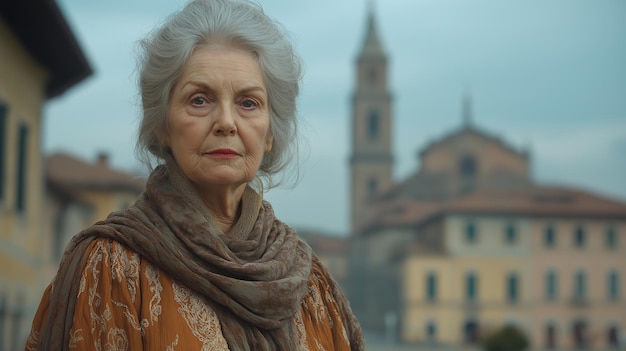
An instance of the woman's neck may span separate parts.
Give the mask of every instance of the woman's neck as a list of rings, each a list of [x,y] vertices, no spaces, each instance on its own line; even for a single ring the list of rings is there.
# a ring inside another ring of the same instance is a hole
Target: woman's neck
[[[202,189],[198,189],[198,195],[206,207],[217,227],[225,234],[229,232],[241,215],[241,207],[242,198],[246,185],[244,184],[234,188],[227,186],[218,186]]]

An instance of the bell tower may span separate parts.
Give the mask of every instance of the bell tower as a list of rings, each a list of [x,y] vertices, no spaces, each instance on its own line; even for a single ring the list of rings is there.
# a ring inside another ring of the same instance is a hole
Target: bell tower
[[[391,150],[392,132],[391,95],[388,89],[388,59],[382,47],[376,28],[373,6],[370,4],[368,11],[366,34],[361,50],[356,60],[356,86],[352,98],[352,153],[350,158],[351,178],[351,232],[353,233],[365,216],[365,208],[369,198],[392,184],[392,172],[393,158]]]

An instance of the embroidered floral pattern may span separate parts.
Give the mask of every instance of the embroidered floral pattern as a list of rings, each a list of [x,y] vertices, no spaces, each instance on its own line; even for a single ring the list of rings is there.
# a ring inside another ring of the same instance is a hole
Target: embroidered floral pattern
[[[74,323],[69,338],[69,349],[83,349],[109,351],[120,350],[163,349],[168,351],[185,350],[230,350],[222,332],[222,327],[216,313],[205,299],[185,286],[176,282],[169,276],[123,246],[111,241],[100,239],[92,243],[86,265],[81,278]],[[347,331],[339,313],[339,308],[323,272],[314,270],[308,283],[307,293],[301,302],[301,308],[294,314],[296,349],[300,351],[351,350]],[[41,338],[36,325],[42,321],[36,318],[33,331],[27,341],[26,350],[36,350]]]
[[[192,332],[202,343],[202,351],[221,350],[228,350],[227,344],[221,333],[221,328],[217,316],[214,311],[203,299],[192,293],[189,289],[174,282],[173,284],[174,298],[179,305],[178,311],[184,318]]]
[[[150,291],[153,294],[149,304],[150,316],[151,322],[155,323],[158,322],[158,318],[161,314],[162,308],[160,304],[161,300],[161,293],[163,289],[159,279],[160,275],[157,269],[151,265],[147,265],[145,272],[146,279],[147,279]]]
[[[174,351],[174,347],[178,345],[179,340],[179,336],[177,334],[176,337],[174,341],[167,347],[166,351]]]
[[[118,242],[112,242],[111,259],[111,278],[118,281],[120,283],[126,283],[128,291],[131,297],[131,302],[135,302],[137,290],[137,286],[139,275],[139,255],[127,252]]]
[[[25,349],[27,351],[36,351],[38,348],[39,341],[39,337],[40,335],[38,331],[32,331],[27,339],[27,341]]]
[[[302,313],[300,309],[296,314],[295,317],[295,323],[298,335],[298,343],[297,345],[299,350],[304,351],[310,351],[308,344],[306,331],[302,316]]]

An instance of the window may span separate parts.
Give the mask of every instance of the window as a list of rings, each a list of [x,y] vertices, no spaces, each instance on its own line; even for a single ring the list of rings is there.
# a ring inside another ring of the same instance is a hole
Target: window
[[[466,224],[465,231],[465,241],[468,243],[475,243],[477,239],[477,234],[476,225],[472,222],[471,221]]]
[[[377,71],[375,67],[369,67],[368,74],[368,79],[370,83],[375,84],[377,80]]]
[[[426,292],[427,300],[430,301],[435,301],[437,297],[437,278],[435,273],[430,273],[427,275],[426,282]]]
[[[379,134],[380,121],[379,120],[379,115],[377,111],[373,110],[374,111],[371,111],[368,117],[367,130],[367,134],[369,139],[371,140],[375,140],[378,138]]]
[[[574,299],[577,300],[584,300],[586,297],[586,276],[584,272],[580,271],[576,273],[574,281]]]
[[[27,174],[26,165],[27,167],[27,151],[28,131],[28,127],[24,124],[19,126],[18,135],[18,148],[17,171],[16,207],[18,212],[23,212],[26,207],[26,196]]]
[[[512,273],[507,277],[506,286],[507,296],[507,300],[509,303],[513,303],[518,302],[519,296],[519,279],[517,275],[518,274]]]
[[[613,249],[617,248],[618,244],[617,239],[617,232],[614,226],[609,226],[606,231],[606,235],[605,233],[606,239],[606,247],[609,249]]]
[[[7,114],[7,108],[5,104],[0,103],[0,200],[4,199],[5,193],[5,184],[6,160],[5,156],[6,151],[5,146],[6,142]]]
[[[550,248],[552,248],[556,246],[556,232],[554,227],[551,223],[550,225],[546,226],[544,233],[544,241],[545,247]]]
[[[545,348],[548,349],[554,349],[556,346],[556,328],[554,324],[551,323],[546,326],[545,333]]]
[[[436,342],[437,336],[437,327],[435,322],[433,321],[429,321],[426,327],[426,335],[428,342]]]
[[[373,195],[377,190],[378,186],[378,183],[376,179],[374,178],[370,178],[368,182],[368,191],[369,195]]]
[[[477,164],[476,160],[473,156],[469,155],[462,156],[459,162],[459,171],[461,176],[464,177],[475,177],[477,173]]]
[[[555,300],[558,296],[558,280],[557,273],[553,271],[549,271],[546,275],[545,280],[546,294],[546,298],[549,300]]]
[[[466,300],[469,301],[475,301],[477,297],[478,292],[477,289],[477,278],[475,274],[473,273],[468,273],[466,277]]]
[[[611,271],[608,275],[608,299],[614,301],[619,299],[619,277],[618,272],[614,271]]]
[[[6,293],[2,290],[0,288],[0,340],[2,341],[7,340],[7,336],[5,333],[5,320],[7,319],[8,315],[7,304],[7,300]],[[4,345],[0,344],[0,347]]]
[[[607,346],[608,346],[612,349],[618,349],[620,345],[620,332],[618,327],[614,325],[613,325],[608,328],[607,333]]]
[[[578,248],[581,248],[585,246],[586,240],[586,236],[584,228],[581,224],[575,228],[574,233],[574,246]]]
[[[516,243],[517,239],[517,233],[516,228],[514,224],[511,223],[506,226],[505,231],[505,241],[506,243],[511,245]]]

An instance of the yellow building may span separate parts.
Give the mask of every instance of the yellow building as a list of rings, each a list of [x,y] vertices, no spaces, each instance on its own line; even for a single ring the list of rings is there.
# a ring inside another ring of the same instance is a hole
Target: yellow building
[[[387,330],[406,343],[434,343],[448,345],[476,344],[489,333],[509,324],[517,325],[528,336],[534,349],[609,349],[618,347],[620,335],[626,334],[626,204],[577,189],[536,184],[527,174],[526,158],[495,138],[468,125],[425,148],[422,153],[421,168],[413,175],[372,199],[367,218],[351,238],[351,290],[362,292],[352,297],[355,309],[366,329]],[[437,157],[436,163],[428,157]]]
[[[92,71],[59,9],[54,1],[33,2],[13,1],[3,1],[0,5],[0,349],[15,350],[21,348],[29,330],[31,318],[40,298],[41,237],[43,210],[42,206],[44,190],[41,142],[42,111],[47,100],[58,96],[90,75]]]
[[[143,190],[145,186],[145,178],[111,168],[106,154],[100,154],[94,162],[89,162],[65,153],[56,153],[46,157],[45,168],[46,193],[44,217],[47,224],[43,230],[41,240],[45,242],[42,253],[44,274],[42,284],[47,285],[55,272],[64,249],[70,238],[81,230],[94,223],[107,217],[111,212],[123,209],[134,203],[137,197]]]
[[[364,329],[385,334],[390,339],[413,344],[433,343],[454,347],[477,344],[481,339],[505,325],[516,324],[529,338],[533,349],[615,349],[626,334],[626,203],[577,189],[538,184],[531,177],[530,155],[473,125],[471,101],[467,95],[462,104],[463,125],[424,147],[420,153],[419,169],[399,183],[390,178],[392,162],[390,96],[386,83],[387,60],[370,13],[366,36],[356,63],[356,87],[353,99],[353,135],[350,163],[352,175],[352,228],[349,240],[350,249],[348,290],[351,304]]]

